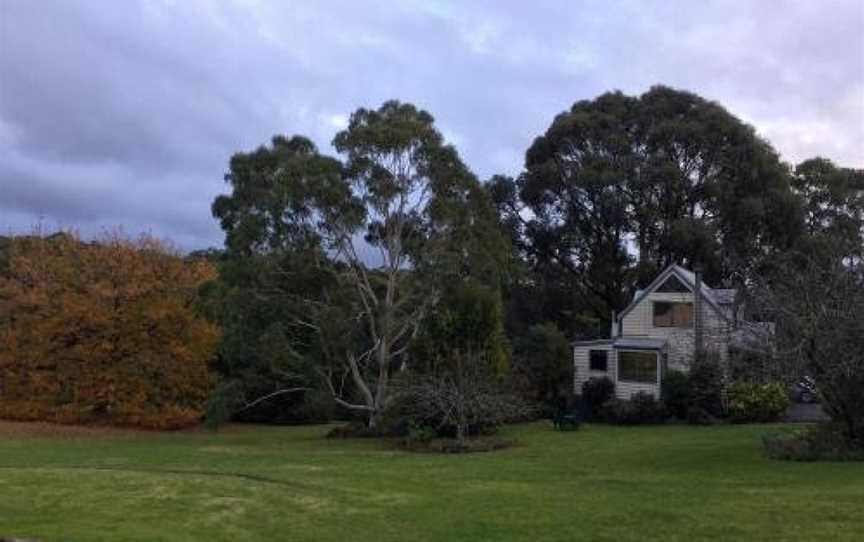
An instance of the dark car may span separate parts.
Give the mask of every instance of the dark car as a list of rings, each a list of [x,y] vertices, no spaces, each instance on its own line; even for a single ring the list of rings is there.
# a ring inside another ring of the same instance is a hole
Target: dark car
[[[791,395],[791,399],[796,402],[803,403],[814,403],[819,402],[818,392],[815,381],[811,376],[803,376],[792,385]]]

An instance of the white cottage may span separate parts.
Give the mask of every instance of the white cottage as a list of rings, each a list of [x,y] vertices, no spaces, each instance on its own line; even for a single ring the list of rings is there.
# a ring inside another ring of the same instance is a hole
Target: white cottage
[[[701,282],[696,274],[677,265],[672,265],[663,271],[646,289],[637,291],[631,304],[617,317],[613,315],[610,339],[573,342],[575,392],[579,394],[585,381],[593,377],[608,377],[616,384],[616,397],[626,399],[641,391],[659,397],[664,373],[668,369],[688,371],[700,340],[705,351],[714,352],[722,364],[727,360],[737,318],[735,306],[736,291],[729,289],[712,289]],[[693,295],[698,286],[701,296]]]

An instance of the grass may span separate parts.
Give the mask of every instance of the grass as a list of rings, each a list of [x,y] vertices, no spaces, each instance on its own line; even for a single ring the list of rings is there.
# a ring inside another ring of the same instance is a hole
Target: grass
[[[462,455],[421,454],[399,451],[375,440],[325,440],[326,426],[276,427],[235,426],[217,434],[198,432],[158,433],[48,429],[41,425],[0,423],[0,536],[38,537],[46,541],[197,540],[383,541],[576,540],[860,540],[864,529],[864,467],[859,463],[799,463],[770,461],[762,455],[759,435],[777,428],[765,426],[690,427],[686,426],[634,427],[588,426],[577,432],[553,432],[547,422],[510,427],[504,433],[519,440],[520,446],[497,452]]]

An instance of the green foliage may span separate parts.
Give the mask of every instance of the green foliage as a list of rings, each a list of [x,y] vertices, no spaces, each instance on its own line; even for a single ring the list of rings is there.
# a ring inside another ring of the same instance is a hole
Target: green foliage
[[[423,323],[422,330],[413,350],[413,370],[432,374],[453,370],[453,361],[461,354],[474,354],[485,363],[490,374],[501,377],[509,370],[509,348],[503,327],[503,315],[500,296],[496,290],[473,281],[458,284],[447,289],[441,300]]]
[[[238,397],[239,394],[237,381],[223,382],[216,386],[209,398],[205,409],[204,418],[204,425],[208,430],[215,431],[225,424],[229,422],[237,407]]]
[[[728,387],[728,413],[733,422],[771,422],[779,420],[789,405],[788,392],[783,384],[778,382],[761,384],[748,382],[736,382]]]
[[[262,318],[256,322],[238,321],[223,344],[224,360],[237,365],[222,373],[228,378],[239,378],[253,390],[274,389],[273,383],[287,377],[307,385],[310,377],[346,409],[365,413],[371,426],[383,412],[390,398],[390,376],[408,361],[425,318],[429,335],[443,334],[454,340],[450,348],[477,351],[499,372],[505,371],[508,357],[500,315],[500,299],[496,298],[501,279],[500,269],[508,257],[506,241],[497,229],[496,216],[487,194],[453,147],[445,143],[430,114],[406,103],[390,100],[377,109],[359,109],[352,114],[347,128],[334,136],[333,145],[346,161],[322,155],[310,140],[301,136],[273,138],[272,145],[232,157],[226,179],[233,192],[215,199],[212,210],[225,231],[229,265],[236,269],[239,279],[226,281],[237,297],[228,305],[245,307],[246,314]],[[472,281],[491,288],[492,293],[464,294],[481,300],[463,302],[457,285]],[[459,307],[436,305],[442,294]],[[232,319],[245,311],[230,310],[225,313]]]
[[[776,359],[771,353],[744,349],[730,348],[728,364],[728,376],[733,381],[762,382],[769,381],[780,377],[780,369]]]
[[[723,386],[722,373],[718,356],[714,353],[702,353],[694,361],[690,369],[689,377],[690,385],[690,397],[688,409],[693,411],[688,414],[688,419],[694,423],[703,423],[713,417],[718,418],[723,415],[723,409],[722,390]]]
[[[814,158],[803,162],[795,168],[792,184],[797,195],[801,198],[805,213],[805,224],[811,243],[818,244],[830,243],[836,246],[844,257],[864,258],[864,171],[838,167],[829,160],[822,158]]]
[[[513,362],[513,373],[516,386],[524,396],[551,409],[555,407],[557,399],[563,394],[571,394],[573,369],[572,362],[572,350],[569,342],[555,324],[548,322],[531,326],[525,335],[518,337],[514,347]]]
[[[691,401],[690,380],[688,374],[680,371],[669,370],[663,375],[661,389],[661,396],[662,400],[670,414],[681,420],[686,420],[689,406]]]
[[[525,172],[517,180],[496,176],[489,190],[501,214],[502,227],[510,236],[550,295],[535,297],[544,301],[541,318],[557,321],[562,328],[579,325],[574,333],[585,337],[598,335],[598,323],[605,326],[610,312],[625,306],[635,288],[643,285],[671,262],[702,266],[704,280],[715,285],[749,269],[768,252],[789,248],[802,232],[800,203],[790,189],[788,172],[773,149],[750,128],[719,105],[691,93],[657,85],[637,98],[614,92],[578,102],[560,114],[526,152]],[[639,252],[638,265],[627,253],[633,239]]]
[[[614,424],[629,425],[636,425],[660,423],[664,421],[666,414],[666,410],[662,402],[657,401],[652,394],[644,392],[636,392],[630,400],[612,399],[604,403],[601,409],[601,416],[604,421]]]
[[[244,256],[225,255],[219,260],[220,278],[202,292],[205,312],[222,327],[223,333],[214,367],[220,376],[221,384],[217,390],[230,391],[230,398],[210,398],[217,410],[208,411],[219,416],[208,416],[209,421],[232,419],[252,422],[299,423],[320,420],[322,416],[306,405],[307,395],[302,393],[278,395],[251,408],[242,408],[248,403],[280,389],[300,386],[311,387],[319,383],[310,358],[323,365],[326,360],[319,347],[318,336],[313,329],[293,324],[304,314],[305,304],[297,300],[304,297],[317,298],[325,288],[337,290],[334,271],[320,255],[310,251],[304,253],[284,251],[277,253]],[[337,350],[351,344],[355,337],[337,326],[346,319],[340,314],[340,306],[331,306],[332,324],[327,335],[330,347]],[[351,299],[347,296],[336,299]]]
[[[849,440],[846,430],[842,425],[828,423],[818,425],[793,432],[775,433],[764,435],[762,441],[766,453],[771,459],[808,462],[817,461],[864,461],[864,441]]]
[[[753,295],[755,308],[776,322],[775,340],[778,363],[788,380],[807,375],[815,380],[824,411],[835,421],[845,427],[849,438],[855,440],[864,439],[864,368],[860,354],[864,349],[864,262],[846,256],[841,245],[832,244],[828,250],[815,253],[794,252],[778,259],[778,269],[768,276],[760,278]]]
[[[615,392],[615,385],[613,381],[607,377],[598,378],[592,377],[582,384],[582,399],[588,412],[591,417],[596,417],[601,414],[601,410],[604,404],[613,399]]]
[[[230,169],[224,180],[232,186],[232,194],[217,196],[212,206],[212,213],[219,221],[226,234],[226,247],[230,252],[246,255],[263,252],[314,246],[321,242],[316,232],[314,210],[316,202],[345,198],[344,188],[340,183],[341,165],[336,159],[321,155],[310,140],[301,136],[290,137],[274,136],[270,147],[262,146],[250,153],[238,153],[231,157]],[[357,209],[345,215],[356,220]]]

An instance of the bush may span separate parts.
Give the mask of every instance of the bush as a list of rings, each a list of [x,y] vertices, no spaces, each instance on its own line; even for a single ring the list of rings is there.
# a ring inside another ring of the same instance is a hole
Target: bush
[[[718,423],[718,418],[700,406],[691,405],[688,407],[686,420],[688,424],[695,425],[712,425]]]
[[[572,347],[564,334],[553,323],[543,323],[531,327],[514,342],[511,374],[514,388],[529,401],[540,405],[542,416],[548,418],[553,416],[557,408],[556,400],[559,395],[572,390]]]
[[[599,415],[604,404],[611,400],[614,396],[615,390],[615,385],[613,381],[607,377],[598,378],[592,377],[582,384],[582,402],[590,417],[595,418]]]
[[[697,358],[691,368],[689,376],[689,399],[688,410],[695,407],[712,418],[720,418],[723,414],[722,391],[723,384],[719,358],[715,353],[710,354],[704,353]],[[697,413],[697,417],[702,418],[701,413]]]
[[[663,376],[661,388],[661,398],[670,415],[682,420],[686,420],[690,401],[690,380],[687,374],[680,371],[670,370]]]
[[[656,400],[653,395],[643,392],[638,392],[632,396],[630,400],[613,399],[606,402],[601,409],[603,419],[609,423],[625,425],[635,425],[659,423],[664,420],[666,413],[663,403]]]
[[[465,374],[458,378],[448,373],[437,375],[419,375],[404,378],[394,382],[391,403],[381,417],[380,430],[390,436],[407,436],[412,428],[421,427],[433,428],[439,437],[454,437],[461,440],[482,435],[492,435],[501,424],[525,419],[532,416],[533,408],[488,375],[480,374]]]
[[[320,424],[329,422],[337,418],[338,408],[331,395],[317,390],[309,390],[304,393],[302,397],[302,401],[299,406],[295,408],[294,412],[298,423]]]
[[[844,429],[836,424],[826,423],[793,433],[771,434],[763,436],[763,446],[768,457],[779,460],[804,461],[864,461],[864,442],[849,440]]]
[[[780,383],[759,384],[746,382],[738,382],[730,386],[728,392],[729,399],[728,408],[730,417],[733,421],[741,423],[752,422],[768,422],[777,421],[785,411],[789,404],[788,394],[784,386]]]
[[[777,361],[769,354],[761,352],[737,348],[730,348],[728,364],[728,374],[731,379],[735,381],[762,382],[778,376],[779,367]]]

